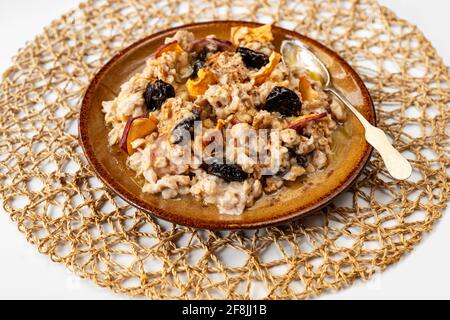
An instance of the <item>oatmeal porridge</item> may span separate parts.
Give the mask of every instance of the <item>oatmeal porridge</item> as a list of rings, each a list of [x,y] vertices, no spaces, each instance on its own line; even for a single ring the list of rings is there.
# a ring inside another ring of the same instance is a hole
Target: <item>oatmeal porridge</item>
[[[271,24],[255,28],[232,27],[230,40],[219,39],[212,35],[197,40],[192,32],[179,31],[171,37],[147,60],[145,68],[121,86],[120,94],[113,100],[103,102],[105,122],[109,129],[108,141],[111,146],[118,145],[128,155],[127,164],[143,181],[142,190],[147,193],[158,194],[165,199],[175,199],[181,196],[191,196],[207,204],[215,204],[221,214],[240,214],[255,203],[263,194],[272,194],[283,188],[287,182],[303,179],[326,167],[332,154],[331,146],[333,133],[346,118],[345,109],[322,90],[321,84],[314,75],[298,67],[287,67],[273,44]]]

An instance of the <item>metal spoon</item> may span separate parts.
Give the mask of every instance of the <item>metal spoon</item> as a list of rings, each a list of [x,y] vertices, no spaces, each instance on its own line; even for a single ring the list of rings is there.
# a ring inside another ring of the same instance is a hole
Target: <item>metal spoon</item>
[[[351,103],[343,94],[341,91],[334,86],[329,72],[327,68],[321,60],[302,42],[294,40],[284,40],[281,46],[281,50],[283,63],[290,67],[294,65],[302,67],[309,72],[321,78],[320,80],[323,84],[324,90],[332,93],[355,114],[365,129],[365,135],[366,141],[374,147],[378,151],[381,156],[390,175],[397,180],[403,180],[409,178],[412,172],[412,168],[409,162],[390,144],[386,135],[382,130],[370,124],[364,117]]]

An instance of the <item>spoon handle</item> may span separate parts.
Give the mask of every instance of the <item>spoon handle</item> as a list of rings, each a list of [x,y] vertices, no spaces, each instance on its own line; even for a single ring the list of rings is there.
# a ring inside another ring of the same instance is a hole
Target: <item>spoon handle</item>
[[[403,156],[390,144],[385,132],[369,123],[365,118],[338,89],[331,85],[327,89],[331,92],[351,110],[359,120],[365,129],[365,135],[366,141],[374,147],[378,151],[381,156],[390,175],[397,180],[403,180],[408,178],[412,172],[412,168],[407,159]]]

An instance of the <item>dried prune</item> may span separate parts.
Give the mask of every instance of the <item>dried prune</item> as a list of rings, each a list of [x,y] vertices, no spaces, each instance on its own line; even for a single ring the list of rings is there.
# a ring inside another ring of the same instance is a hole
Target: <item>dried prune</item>
[[[204,62],[205,62],[207,58],[208,54],[210,51],[206,48],[203,49],[199,54],[198,52],[197,59]]]
[[[306,155],[298,155],[293,148],[288,148],[289,155],[291,158],[295,158],[298,165],[304,167],[306,167],[308,163],[308,159]]]
[[[194,131],[195,121],[199,121],[201,120],[200,115],[200,110],[194,109],[192,112],[192,114],[181,121],[176,125],[172,131],[172,143],[175,144],[180,144],[183,140],[184,136],[188,131],[192,140],[194,136]]]
[[[203,163],[202,168],[209,174],[214,175],[223,179],[228,182],[234,181],[238,181],[240,182],[244,181],[248,178],[248,174],[242,170],[241,166],[234,164],[226,164],[214,162],[210,164]]]
[[[161,80],[157,80],[154,82],[150,82],[147,86],[144,92],[144,98],[147,111],[151,112],[160,109],[163,103],[169,98],[175,97],[175,90],[172,85]]]
[[[283,165],[279,167],[278,173],[277,171],[275,174],[275,175],[279,177],[283,177],[285,175],[290,171],[291,167],[291,163],[289,161],[287,164],[283,166]],[[288,148],[288,152],[290,157],[292,158],[293,156],[294,158],[296,157],[295,150]]]
[[[288,173],[291,167],[292,166],[287,166],[289,167],[280,167],[279,171],[276,174],[276,176],[282,177]]]
[[[221,51],[226,51],[232,48],[231,42],[214,38],[206,38],[195,41],[191,45],[189,51],[193,52],[197,52],[196,58],[193,64],[193,71],[190,78],[193,79],[197,78],[198,71],[204,67],[205,67],[207,58],[209,53],[215,53]]]
[[[196,60],[193,65],[193,71],[190,78],[193,79],[197,78],[198,76],[198,71],[201,69],[205,66],[205,62],[200,60]]]
[[[241,56],[244,63],[247,67],[259,69],[269,63],[269,57],[266,55],[262,53],[254,51],[250,49],[244,47],[240,47],[238,48],[237,48],[236,52],[240,53]]]
[[[189,51],[192,52],[200,52],[201,50],[208,49],[212,52],[222,51],[226,51],[232,49],[233,47],[232,43],[230,42],[231,41],[214,38],[205,38],[194,41],[190,46]]]
[[[296,116],[300,114],[301,108],[301,102],[297,94],[293,91],[285,87],[277,86],[272,89],[265,102],[263,109],[272,112],[279,112],[283,116]]]
[[[193,69],[193,73],[191,74],[191,78],[193,79],[197,78],[198,72],[201,69],[206,65],[205,61],[206,61],[208,54],[208,50],[209,49],[205,48],[197,55],[195,62],[194,60]]]
[[[306,167],[308,164],[308,160],[306,156],[302,155],[298,155],[296,156],[297,164],[302,167]]]

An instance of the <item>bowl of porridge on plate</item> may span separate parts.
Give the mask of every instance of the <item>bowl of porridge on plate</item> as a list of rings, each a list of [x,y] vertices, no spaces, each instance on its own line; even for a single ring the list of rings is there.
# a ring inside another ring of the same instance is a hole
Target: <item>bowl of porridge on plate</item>
[[[355,117],[330,94],[324,91],[318,76],[298,66],[286,65],[280,52],[280,43],[287,39],[297,39],[307,44],[326,64],[341,89],[371,123],[375,123],[375,112],[367,90],[355,71],[339,56],[316,41],[276,26],[234,21],[218,21],[187,25],[160,32],[136,43],[121,52],[99,71],[87,90],[80,113],[80,139],[88,160],[102,181],[120,196],[135,206],[153,215],[179,224],[212,229],[235,229],[256,228],[284,222],[319,209],[348,188],[365,166],[372,149],[364,140],[364,130]]]

